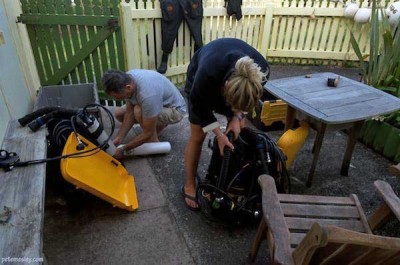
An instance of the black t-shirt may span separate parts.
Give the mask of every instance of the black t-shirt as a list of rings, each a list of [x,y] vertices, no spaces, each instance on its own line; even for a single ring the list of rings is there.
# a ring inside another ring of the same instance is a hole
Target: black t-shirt
[[[249,56],[261,67],[261,71],[267,74],[267,79],[269,76],[269,65],[265,58],[255,49],[243,41],[238,39],[228,38],[224,38],[215,40],[204,46],[195,53],[188,67],[185,91],[187,93],[190,107],[189,113],[197,116],[201,127],[205,127],[210,124],[217,121],[212,111],[224,115],[229,118],[233,116],[233,112],[230,106],[228,106],[223,95],[223,87],[225,82],[229,77],[233,70],[238,59],[245,56]]]

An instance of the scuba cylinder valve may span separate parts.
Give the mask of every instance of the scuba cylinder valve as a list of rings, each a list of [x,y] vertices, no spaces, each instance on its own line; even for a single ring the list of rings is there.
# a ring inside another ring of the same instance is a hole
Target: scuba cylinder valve
[[[112,141],[107,139],[109,139],[109,138],[103,127],[98,121],[95,116],[86,114],[82,112],[77,115],[78,119],[78,121],[82,123],[86,128],[89,132],[91,137],[97,141],[100,145],[104,143],[108,140],[107,144],[105,145],[104,150],[105,151],[112,156],[114,155],[116,151],[116,147]]]

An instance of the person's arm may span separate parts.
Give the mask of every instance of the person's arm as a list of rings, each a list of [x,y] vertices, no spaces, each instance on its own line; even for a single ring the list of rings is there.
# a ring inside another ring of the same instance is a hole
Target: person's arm
[[[235,148],[229,140],[227,136],[221,131],[220,127],[218,127],[212,130],[215,135],[216,135],[217,141],[221,156],[223,155],[224,147],[227,146],[232,149]]]
[[[150,141],[157,133],[156,127],[157,123],[158,116],[156,116],[151,118],[143,119],[142,124],[143,125],[142,129],[143,131],[129,142],[125,145],[124,150],[128,151],[137,147],[145,143]]]
[[[144,143],[149,142],[152,138],[156,138],[157,134],[157,124],[158,116],[162,110],[162,94],[157,94],[147,98],[141,102],[142,124],[141,123],[142,129],[142,133],[141,133],[129,142],[127,144],[124,149],[128,151],[141,145]]]
[[[231,131],[234,133],[234,138],[237,139],[240,133],[241,129],[244,125],[244,123],[243,119],[245,118],[245,114],[242,112],[234,112],[233,116],[232,116],[231,120],[228,125],[226,132],[227,134],[230,130]]]
[[[135,120],[134,113],[134,105],[129,101],[127,101],[126,104],[126,112],[124,116],[123,123],[122,121],[121,127],[117,134],[117,135],[114,140],[114,144],[118,146],[119,145],[120,145],[127,134],[134,124]]]

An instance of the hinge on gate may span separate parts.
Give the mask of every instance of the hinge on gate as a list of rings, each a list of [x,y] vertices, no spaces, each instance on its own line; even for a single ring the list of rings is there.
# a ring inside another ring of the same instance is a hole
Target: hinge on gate
[[[114,18],[112,18],[107,21],[107,26],[111,29],[113,29],[117,27],[119,22],[118,23],[118,19]]]

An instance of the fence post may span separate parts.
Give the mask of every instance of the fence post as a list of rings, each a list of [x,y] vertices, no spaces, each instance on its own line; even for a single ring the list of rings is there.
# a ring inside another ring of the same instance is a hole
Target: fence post
[[[269,3],[265,5],[265,11],[264,24],[263,24],[261,33],[262,35],[260,44],[259,49],[261,54],[265,57],[267,57],[268,50],[269,46],[270,36],[272,24],[273,16],[274,4],[270,3]]]
[[[126,60],[125,64],[127,68],[126,70],[134,69],[140,68],[140,56],[138,34],[137,27],[133,24],[133,20],[131,6],[129,3],[121,2],[120,14],[122,35],[124,46],[124,52]]]

